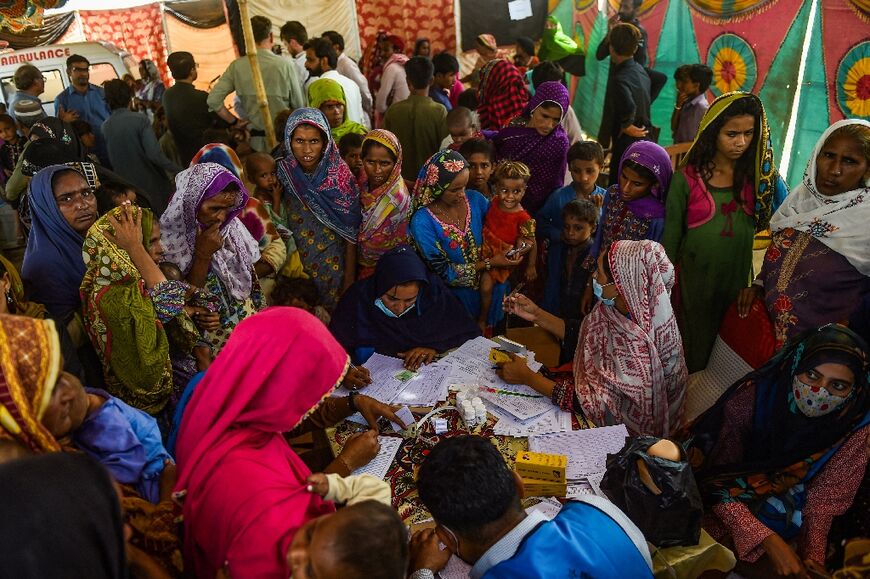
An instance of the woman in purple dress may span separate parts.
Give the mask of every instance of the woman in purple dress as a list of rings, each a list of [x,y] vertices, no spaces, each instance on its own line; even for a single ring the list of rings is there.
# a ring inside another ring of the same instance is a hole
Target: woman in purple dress
[[[802,183],[785,200],[771,219],[772,243],[766,252],[762,269],[753,286],[742,291],[738,298],[738,315],[746,316],[754,298],[763,297],[774,328],[778,347],[804,330],[834,322],[845,321],[870,290],[870,230],[866,227],[870,220],[870,121],[848,119],[832,124],[819,140],[808,163]]]

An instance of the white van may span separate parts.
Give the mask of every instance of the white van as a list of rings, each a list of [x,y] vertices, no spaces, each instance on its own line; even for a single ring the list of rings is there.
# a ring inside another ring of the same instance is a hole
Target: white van
[[[84,56],[91,63],[90,80],[92,84],[99,85],[108,80],[123,77],[127,72],[138,78],[138,65],[131,55],[106,42],[88,42],[84,43],[56,44],[0,53],[0,102],[7,103],[17,90],[14,85],[13,76],[18,67],[29,62],[41,70],[46,80],[44,93],[39,96],[48,115],[54,116],[54,98],[70,84],[66,69],[66,59],[73,54]]]

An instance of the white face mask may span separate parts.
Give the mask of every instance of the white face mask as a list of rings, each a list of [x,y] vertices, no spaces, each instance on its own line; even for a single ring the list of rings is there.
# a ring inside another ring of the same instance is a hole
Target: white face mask
[[[805,384],[795,377],[793,383],[793,397],[796,405],[802,414],[811,418],[824,416],[834,411],[842,405],[849,397],[842,397],[831,394],[825,387],[815,387]]]

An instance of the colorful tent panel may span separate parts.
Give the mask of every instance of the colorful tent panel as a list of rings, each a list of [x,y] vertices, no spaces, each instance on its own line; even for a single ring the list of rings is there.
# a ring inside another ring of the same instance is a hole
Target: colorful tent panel
[[[742,91],[753,92],[758,74],[757,63],[754,52],[747,42],[736,34],[726,33],[716,38],[711,45],[707,57],[707,65],[713,70],[713,82],[710,90],[717,96],[727,92],[736,91]]]
[[[778,1],[776,0],[686,0],[692,10],[711,20],[719,22],[727,22],[739,19],[752,17]]]
[[[863,41],[853,48],[845,55],[838,66],[836,78],[836,90],[837,102],[841,110],[846,117],[856,117],[870,120],[870,41]]]

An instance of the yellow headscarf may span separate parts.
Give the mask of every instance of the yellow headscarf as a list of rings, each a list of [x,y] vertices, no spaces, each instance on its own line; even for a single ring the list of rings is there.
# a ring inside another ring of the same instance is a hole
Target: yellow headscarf
[[[313,108],[319,109],[321,105],[330,101],[341,103],[345,107],[343,120],[342,124],[337,127],[329,129],[334,139],[337,143],[345,134],[354,133],[365,135],[368,131],[364,126],[347,118],[347,100],[342,86],[336,81],[331,79],[320,79],[313,82],[308,89],[308,95],[309,105]]]
[[[11,314],[21,315],[34,318],[43,319],[46,315],[46,308],[41,304],[35,302],[27,301],[25,298],[23,283],[19,273],[13,264],[0,254],[0,276],[2,276],[3,272],[8,273],[11,284],[10,288],[6,296],[0,296],[0,299],[6,299],[7,305],[11,298],[12,305],[9,309]]]

